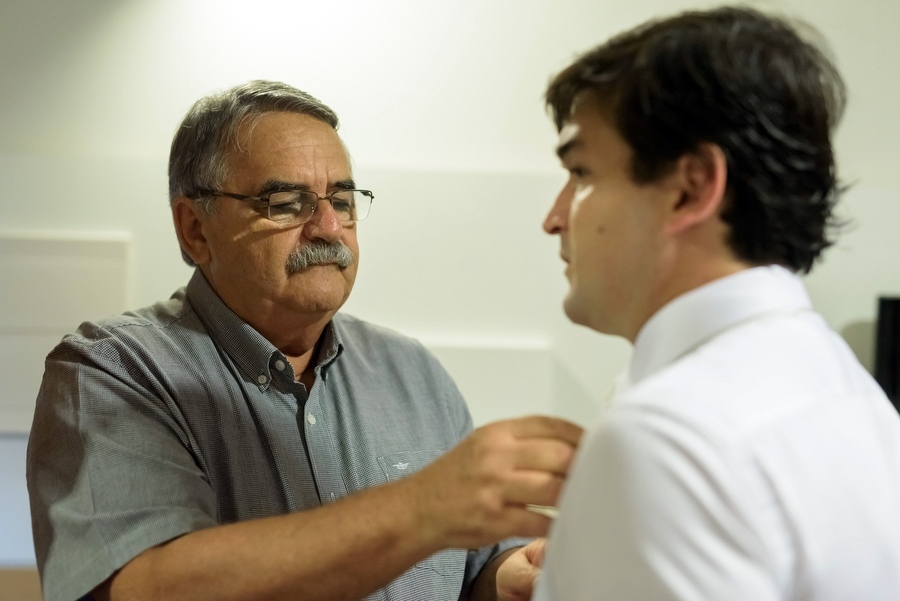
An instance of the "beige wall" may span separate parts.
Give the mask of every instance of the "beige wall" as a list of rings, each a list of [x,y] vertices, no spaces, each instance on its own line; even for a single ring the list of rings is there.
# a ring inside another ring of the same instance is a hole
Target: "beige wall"
[[[554,133],[540,99],[549,76],[579,52],[618,30],[655,15],[712,3],[663,0],[493,0],[409,0],[302,2],[267,0],[76,0],[69,2],[0,0],[0,194],[0,234],[123,232],[132,239],[127,296],[137,306],[163,298],[186,281],[190,272],[180,261],[166,208],[165,162],[171,133],[193,100],[212,90],[256,77],[282,79],[312,92],[340,112],[343,134],[356,161],[357,179],[377,191],[375,210],[361,228],[363,255],[360,279],[346,310],[423,339],[446,363],[469,398],[477,421],[529,411],[555,412],[586,423],[592,419],[610,382],[628,358],[629,345],[567,324],[558,309],[565,287],[555,241],[540,233],[541,218],[563,178],[552,152]],[[786,0],[750,3],[807,18],[828,38],[850,88],[850,108],[836,138],[841,171],[854,184],[841,211],[856,223],[808,282],[815,301],[831,324],[849,338],[863,361],[870,363],[875,297],[883,293],[900,294],[900,242],[894,231],[900,220],[900,122],[893,114],[900,87],[900,40],[894,32],[900,13],[897,0]],[[2,401],[28,407],[37,384],[32,380]],[[69,284],[58,289],[60,299],[83,292]],[[32,289],[14,291],[27,298]]]
[[[539,98],[550,75],[578,52],[616,31],[650,17],[711,2],[640,0],[634,2],[517,0],[436,2],[411,0],[308,2],[240,2],[131,0],[22,3],[2,0],[0,77],[6,82],[0,96],[0,174],[8,200],[0,206],[0,232],[118,231],[134,236],[130,298],[140,306],[169,294],[186,280],[189,271],[179,261],[165,205],[165,162],[170,135],[190,103],[203,93],[254,77],[280,78],[310,90],[334,106],[343,118],[342,132],[357,162],[357,178],[377,191],[376,209],[362,228],[363,262],[360,280],[346,310],[420,337],[435,348],[511,350],[540,346],[556,375],[544,399],[500,398],[503,407],[518,399],[523,411],[589,406],[584,399],[597,401],[629,354],[627,344],[583,333],[560,317],[559,303],[565,287],[553,240],[540,233],[540,220],[562,178],[551,149],[554,135]],[[890,24],[900,22],[900,4],[893,0],[837,1],[775,0],[752,4],[805,18],[824,33],[849,84],[851,103],[837,139],[841,172],[854,184],[841,209],[855,224],[809,281],[811,291],[830,323],[846,334],[865,363],[871,363],[871,327],[877,294],[900,293],[900,272],[886,260],[900,251],[893,229],[898,217],[900,121],[890,117],[899,90],[900,46]],[[478,392],[495,378],[477,362],[462,362],[454,368],[469,383],[473,405],[493,402]],[[568,416],[587,422],[591,410],[576,410]]]

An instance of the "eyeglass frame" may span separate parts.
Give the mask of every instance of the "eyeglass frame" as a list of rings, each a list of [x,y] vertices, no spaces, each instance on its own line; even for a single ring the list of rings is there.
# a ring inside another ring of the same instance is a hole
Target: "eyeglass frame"
[[[371,190],[352,188],[340,188],[321,196],[310,190],[299,189],[277,190],[258,196],[244,195],[222,191],[209,191],[190,198],[193,200],[221,196],[232,198],[241,201],[259,201],[266,208],[265,217],[274,223],[281,225],[287,224],[294,225],[302,225],[308,222],[315,214],[320,200],[327,200],[332,204],[332,198],[335,194],[347,192],[358,192],[369,199],[369,212],[375,195]],[[271,203],[270,198],[273,194],[286,193],[294,193],[298,192],[316,197],[316,201],[309,215],[305,220],[297,222],[293,221],[279,222],[271,217]],[[349,225],[363,220],[369,215],[368,211],[365,216],[351,221],[341,221],[342,225]]]

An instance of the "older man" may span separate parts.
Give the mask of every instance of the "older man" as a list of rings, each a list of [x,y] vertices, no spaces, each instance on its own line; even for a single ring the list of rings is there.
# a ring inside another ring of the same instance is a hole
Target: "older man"
[[[558,153],[570,177],[547,217],[544,229],[559,236],[569,284],[564,310],[573,321],[634,343],[632,362],[614,396],[609,414],[587,435],[577,455],[547,547],[547,559],[536,600],[833,601],[852,599],[887,601],[900,598],[900,420],[888,400],[843,341],[812,308],[801,279],[831,242],[832,209],[839,193],[830,136],[842,110],[844,86],[825,55],[786,22],[751,10],[723,8],[705,12],[692,12],[638,27],[585,54],[553,80],[546,95],[559,129]],[[520,553],[519,568],[541,563],[541,542]]]
[[[358,265],[357,222],[367,216],[374,195],[354,182],[335,114],[315,98],[283,84],[257,81],[202,99],[191,110],[174,137],[170,161],[170,198],[175,227],[184,257],[197,268],[188,285],[166,302],[97,323],[85,323],[49,355],[29,443],[28,474],[37,554],[46,600],[71,601],[87,596],[97,599],[420,599],[496,598],[495,569],[518,543],[510,535],[542,535],[549,521],[526,505],[554,503],[580,430],[565,421],[534,417],[493,424],[472,433],[468,410],[448,375],[420,345],[397,334],[337,313],[352,289]]]

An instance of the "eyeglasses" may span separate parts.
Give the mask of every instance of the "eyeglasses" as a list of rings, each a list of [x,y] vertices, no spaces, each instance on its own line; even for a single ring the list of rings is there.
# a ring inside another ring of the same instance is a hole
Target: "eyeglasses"
[[[284,225],[301,225],[310,220],[315,212],[320,200],[328,200],[341,223],[346,225],[366,218],[369,214],[374,196],[373,191],[357,189],[340,189],[320,197],[315,192],[304,190],[290,190],[273,192],[259,196],[251,196],[219,191],[207,193],[203,196],[226,196],[241,201],[253,202],[259,210],[266,208],[265,216],[271,221]]]

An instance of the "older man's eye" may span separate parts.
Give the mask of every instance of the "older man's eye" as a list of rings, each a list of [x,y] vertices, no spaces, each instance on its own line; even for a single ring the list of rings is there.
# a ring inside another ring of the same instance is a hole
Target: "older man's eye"
[[[353,202],[348,200],[343,200],[335,198],[332,201],[332,206],[336,212],[345,212],[347,213],[352,212],[353,206]]]
[[[281,202],[277,204],[270,204],[269,208],[271,212],[283,214],[298,213],[303,210],[304,202],[300,200],[295,200],[293,201]]]
[[[314,197],[311,201],[308,197],[309,195],[302,191],[293,190],[272,193],[269,197],[269,206],[271,210],[277,210],[283,212],[297,212],[301,210],[304,205],[316,202]]]

